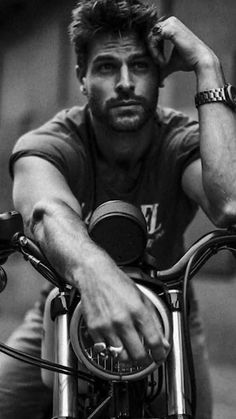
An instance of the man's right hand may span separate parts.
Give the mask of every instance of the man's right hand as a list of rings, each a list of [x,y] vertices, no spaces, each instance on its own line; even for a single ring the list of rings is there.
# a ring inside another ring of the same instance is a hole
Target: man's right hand
[[[95,343],[105,342],[107,346],[124,347],[120,355],[120,359],[124,361],[130,359],[145,362],[148,358],[146,350],[143,343],[150,349],[153,359],[157,364],[161,364],[165,360],[170,346],[163,335],[161,324],[157,316],[153,305],[139,290],[130,278],[118,268],[112,260],[106,255],[101,256],[93,256],[91,263],[88,263],[84,277],[79,279],[83,311],[89,331]]]

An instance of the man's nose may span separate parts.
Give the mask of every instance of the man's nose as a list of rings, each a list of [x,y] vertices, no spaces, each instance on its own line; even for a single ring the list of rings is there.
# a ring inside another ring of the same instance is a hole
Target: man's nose
[[[116,89],[118,92],[121,91],[125,92],[134,91],[135,86],[134,83],[132,76],[130,73],[129,68],[126,66],[122,66],[120,70],[119,78],[116,84]]]

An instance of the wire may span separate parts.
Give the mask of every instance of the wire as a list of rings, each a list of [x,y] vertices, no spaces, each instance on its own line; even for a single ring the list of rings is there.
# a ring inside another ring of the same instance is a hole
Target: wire
[[[56,287],[60,289],[64,289],[66,285],[67,284],[60,279],[53,273],[51,269],[44,264],[38,259],[27,252],[23,249],[21,247],[21,252],[25,259],[30,262],[33,267],[45,278]]]
[[[89,382],[94,383],[95,380],[91,377],[91,375],[84,372],[81,372],[70,367],[59,364],[31,355],[19,350],[17,350],[5,344],[0,343],[0,352],[1,352],[23,362],[51,371],[68,375],[76,376],[81,379]]]

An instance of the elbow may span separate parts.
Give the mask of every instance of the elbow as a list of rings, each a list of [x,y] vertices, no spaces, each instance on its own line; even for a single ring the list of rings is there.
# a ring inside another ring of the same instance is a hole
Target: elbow
[[[28,204],[23,205],[25,206],[20,206],[15,204],[15,208],[20,212],[23,218],[24,228],[25,233],[30,237],[33,237],[36,226],[40,224],[43,220],[44,219],[44,215],[47,211],[46,206],[43,202],[37,202],[32,206]]]
[[[31,213],[26,221],[26,223],[30,233],[34,236],[36,231],[37,230],[41,227],[42,227],[44,223],[45,217],[49,216],[53,213],[54,209],[54,205],[48,201],[46,200],[41,200],[34,204]]]
[[[222,205],[222,206],[212,218],[212,220],[216,227],[221,228],[228,228],[234,225],[236,225],[236,200],[231,200]]]

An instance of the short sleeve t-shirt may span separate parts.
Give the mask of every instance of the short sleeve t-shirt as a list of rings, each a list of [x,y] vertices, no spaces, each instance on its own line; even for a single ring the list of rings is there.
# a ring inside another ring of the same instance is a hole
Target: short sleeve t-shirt
[[[94,209],[103,202],[115,199],[123,200],[140,207],[147,222],[148,236],[148,250],[157,260],[159,269],[169,268],[184,253],[183,234],[186,228],[193,218],[197,208],[196,204],[187,197],[181,186],[181,180],[184,169],[200,156],[198,123],[181,113],[168,108],[157,108],[156,115],[156,130],[153,134],[152,143],[142,162],[142,169],[137,179],[125,193],[118,190],[110,183],[99,177],[96,172],[96,157],[95,137],[92,127],[87,106],[83,107],[76,106],[60,112],[52,119],[39,128],[24,135],[16,143],[10,161],[10,170],[13,177],[14,161],[23,156],[38,156],[52,163],[63,175],[82,208],[83,219],[87,224]]]

